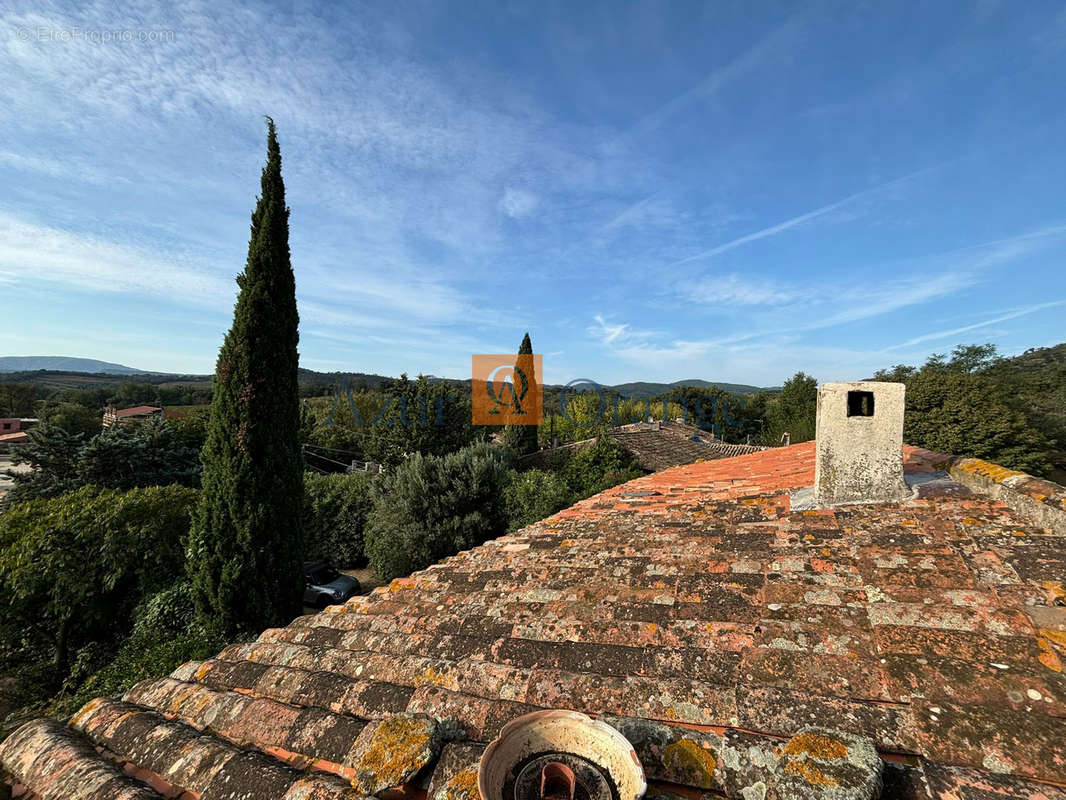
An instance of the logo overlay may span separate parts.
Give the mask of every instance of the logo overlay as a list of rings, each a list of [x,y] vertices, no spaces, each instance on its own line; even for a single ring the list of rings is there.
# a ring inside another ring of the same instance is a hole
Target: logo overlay
[[[543,396],[541,378],[543,371],[542,354],[473,354],[472,359],[472,424],[477,425],[539,425],[542,419]]]

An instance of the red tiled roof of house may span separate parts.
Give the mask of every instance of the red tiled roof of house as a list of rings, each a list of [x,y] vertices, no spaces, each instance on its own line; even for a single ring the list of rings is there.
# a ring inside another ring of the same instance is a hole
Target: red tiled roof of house
[[[144,405],[116,410],[113,414],[117,417],[122,417],[148,414],[163,411],[162,408]]]
[[[1066,588],[1066,489],[981,462],[951,461],[933,452],[904,448],[914,499],[899,503],[793,511],[791,491],[813,483],[814,447],[804,444],[666,470],[611,489],[537,523],[315,615],[133,688],[122,701],[95,699],[64,726],[38,720],[0,744],[0,761],[10,780],[27,782],[38,797],[97,798],[90,786],[112,786],[110,797],[295,798],[355,798],[396,786],[440,800],[475,800],[477,757],[505,722],[537,708],[568,708],[603,717],[632,740],[657,793],[688,787],[731,797],[875,797],[877,793],[848,793],[817,752],[847,772],[855,741],[871,741],[883,758],[883,798],[1066,799]],[[760,768],[783,781],[769,795]],[[462,736],[448,735],[439,720],[453,720]],[[779,788],[801,780],[810,793]]]

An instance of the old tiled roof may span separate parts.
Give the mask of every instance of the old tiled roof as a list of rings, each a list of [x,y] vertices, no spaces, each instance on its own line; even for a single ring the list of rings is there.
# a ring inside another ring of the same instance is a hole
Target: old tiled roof
[[[163,411],[162,408],[143,405],[122,409],[114,410],[114,416],[118,418],[133,416],[145,415]]]
[[[666,470],[614,488],[540,522],[315,615],[134,688],[121,700],[95,699],[66,725],[31,722],[0,745],[0,761],[10,781],[28,783],[37,797],[354,798],[402,784],[410,794],[429,787],[430,800],[476,799],[476,758],[507,721],[536,708],[570,708],[603,717],[633,741],[657,793],[691,787],[731,797],[875,797],[878,780],[857,768],[871,742],[880,755],[885,798],[1066,799],[1066,589],[1065,489],[1024,476],[909,448],[906,459],[915,498],[906,502],[793,512],[790,491],[813,483],[814,448],[805,444]]]
[[[627,449],[634,457],[641,468],[649,472],[654,472],[682,465],[752,453],[767,449],[762,446],[724,443],[701,429],[685,424],[672,421],[657,421],[649,423],[638,423],[620,426],[608,430],[606,434]],[[528,455],[519,460],[524,468],[550,468],[555,466],[559,455],[591,446],[597,441],[593,438]]]
[[[658,422],[651,425],[628,425],[608,431],[610,437],[631,452],[642,469],[653,472],[702,460],[712,460],[757,452],[766,448],[752,445],[729,444],[713,438],[700,429],[672,422]]]

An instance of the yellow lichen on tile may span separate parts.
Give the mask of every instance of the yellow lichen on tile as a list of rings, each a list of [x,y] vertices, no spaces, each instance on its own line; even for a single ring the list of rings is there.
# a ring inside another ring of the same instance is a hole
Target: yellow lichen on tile
[[[476,769],[466,769],[455,774],[448,782],[444,791],[446,800],[476,800],[480,797],[478,785],[478,775]]]
[[[354,766],[362,781],[362,773],[371,773],[376,786],[398,786],[425,765],[421,761],[430,740],[430,734],[423,720],[398,715],[383,719],[375,730],[371,741]]]
[[[1061,673],[1063,669],[1061,660],[1048,640],[1043,637],[1037,637],[1037,643],[1041,651],[1037,658],[1041,664],[1050,670]]]
[[[717,766],[717,762],[714,754],[690,739],[682,739],[667,746],[664,751],[663,762],[674,778],[687,785],[704,786],[713,786]]]
[[[809,784],[813,786],[836,786],[840,782],[835,778],[822,772],[811,762],[807,760],[794,760],[786,764],[784,771],[799,775]]]
[[[1026,474],[980,459],[964,459],[956,465],[957,469],[968,474],[986,478],[996,483],[1000,483],[1008,478]]]
[[[783,754],[794,756],[804,755],[822,760],[831,760],[845,758],[847,754],[847,746],[841,742],[826,735],[808,732],[798,734],[788,741],[783,750]]]

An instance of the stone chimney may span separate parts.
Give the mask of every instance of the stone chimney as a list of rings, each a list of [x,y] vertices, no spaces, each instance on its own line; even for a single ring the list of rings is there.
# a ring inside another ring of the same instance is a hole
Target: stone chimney
[[[879,382],[842,382],[822,384],[818,390],[816,436],[815,501],[818,506],[871,502],[897,502],[910,494],[903,477],[902,447],[905,385],[901,383]]]

